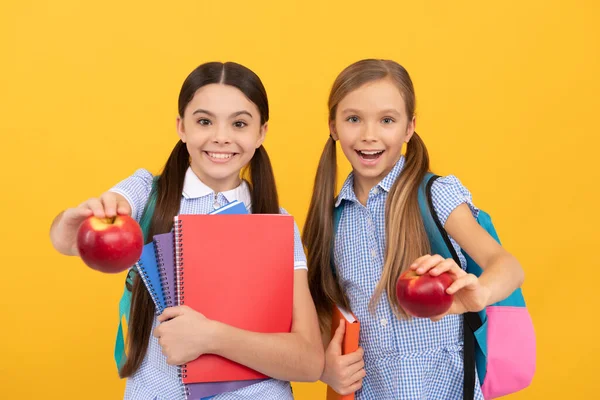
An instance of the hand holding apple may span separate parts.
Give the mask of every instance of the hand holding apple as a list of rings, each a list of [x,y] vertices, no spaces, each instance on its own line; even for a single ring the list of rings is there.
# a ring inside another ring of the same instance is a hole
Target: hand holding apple
[[[423,275],[419,275],[410,268],[399,277],[396,287],[396,292],[400,306],[409,314],[417,317],[426,318],[430,318],[444,314],[449,310],[453,302],[453,295],[448,294],[446,291],[453,282],[452,277],[446,272],[436,276],[427,273]]]
[[[139,260],[143,245],[143,236],[141,228],[135,220],[126,215],[117,215],[116,217],[100,218],[93,216],[88,217],[81,225],[77,233],[77,246],[79,254],[86,265],[93,269],[107,273],[117,273],[126,270]]]
[[[53,247],[61,254],[72,256],[79,256],[77,245],[77,236],[79,228],[84,221],[90,216],[94,216],[98,218],[112,218],[118,215],[131,215],[131,208],[126,198],[119,194],[110,191],[104,193],[98,198],[91,198],[80,204],[79,206],[67,209],[56,217],[52,224],[50,231],[50,237]]]
[[[438,300],[433,302],[441,307],[444,297],[440,295],[440,288],[446,286],[444,292],[452,298],[449,308],[443,312],[435,315],[439,310],[434,307],[427,311],[423,311],[423,315],[435,321],[440,319],[447,314],[461,314],[467,312],[475,312],[480,311],[489,304],[491,297],[491,291],[488,286],[484,286],[478,277],[465,271],[451,258],[445,259],[439,255],[425,255],[416,260],[411,266],[409,270],[402,275],[397,284],[397,289],[407,284],[410,279],[415,279],[419,280],[429,277],[439,280],[433,291],[438,293]],[[403,293],[397,293],[400,306],[404,307],[403,302],[399,296],[407,296]],[[425,287],[426,281],[422,281],[419,286]],[[405,308],[408,313],[415,315],[409,309]],[[416,281],[413,285],[417,285]]]

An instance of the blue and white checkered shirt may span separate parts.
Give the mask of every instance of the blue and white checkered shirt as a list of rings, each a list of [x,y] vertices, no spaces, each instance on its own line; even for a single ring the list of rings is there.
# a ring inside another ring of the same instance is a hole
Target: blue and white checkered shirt
[[[178,368],[167,364],[157,338],[151,335],[146,355],[138,371],[128,379],[124,396],[125,400],[174,400],[185,399],[183,384],[178,376]],[[206,214],[221,206],[235,200],[242,201],[251,211],[250,192],[247,183],[243,182],[238,188],[226,192],[216,193],[197,178],[191,169],[187,169],[180,207],[180,214]],[[132,217],[139,221],[151,190],[153,175],[145,169],[139,169],[131,176],[115,186],[110,190],[124,196],[132,207]],[[286,400],[293,399],[290,383],[285,381],[269,379],[241,389],[236,391],[215,396],[213,400],[269,399],[278,400]],[[294,269],[306,269],[306,260],[298,228],[295,224]],[[153,330],[159,325],[155,317]],[[282,209],[282,213],[287,213]]]
[[[340,192],[336,206],[345,201],[334,246],[334,259],[341,286],[347,295],[351,309],[361,323],[360,344],[364,349],[366,375],[362,389],[356,392],[356,400],[421,400],[428,399],[453,400],[463,399],[463,345],[462,316],[450,315],[435,323],[428,319],[414,318],[410,321],[397,319],[393,313],[385,292],[374,315],[369,312],[368,305],[383,270],[385,247],[385,205],[389,191],[402,171],[405,161],[403,156],[387,176],[370,191],[366,207],[358,201],[353,188],[353,174],[349,175]],[[476,217],[478,211],[472,203],[470,192],[453,175],[436,180],[432,187],[432,197],[434,207],[443,225],[454,208],[463,203],[468,204]],[[458,245],[452,241],[465,269],[466,263]],[[484,399],[477,379],[475,399]]]

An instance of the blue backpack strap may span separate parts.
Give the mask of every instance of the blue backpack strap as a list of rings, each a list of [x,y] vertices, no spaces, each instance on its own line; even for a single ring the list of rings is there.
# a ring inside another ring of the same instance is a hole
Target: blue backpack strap
[[[427,172],[420,186],[418,196],[419,204],[426,232],[429,239],[432,254],[438,254],[446,258],[453,258],[456,263],[460,266],[460,260],[457,253],[452,244],[448,235],[440,221],[434,209],[431,192],[431,188],[438,176]],[[463,353],[464,377],[463,400],[469,400],[474,399],[476,358],[475,351],[475,337],[474,333],[482,324],[481,319],[478,313],[469,312],[464,314],[463,332],[464,336],[464,349]]]
[[[333,214],[333,235],[331,243],[331,250],[330,263],[334,278],[338,277],[337,276],[336,267],[335,269],[334,252],[335,239],[338,229],[345,202],[342,200],[340,204],[336,207],[334,207]]]
[[[119,323],[114,351],[114,356],[119,372],[125,363],[127,358],[126,344],[128,329],[130,314],[132,290],[134,279],[137,272],[134,264],[129,270],[126,279],[122,296],[119,302]],[[152,218],[155,208],[157,195],[156,190],[156,183],[157,179],[155,176],[153,183],[149,199],[145,207],[140,221],[140,225],[146,243],[149,240],[148,235]]]

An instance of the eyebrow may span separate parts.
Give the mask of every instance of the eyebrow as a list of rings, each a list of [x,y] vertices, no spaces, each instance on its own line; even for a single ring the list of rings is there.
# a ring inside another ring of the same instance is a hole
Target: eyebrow
[[[402,114],[395,109],[391,108],[389,109],[387,109],[380,112],[380,114],[393,114],[400,115]],[[344,109],[342,112],[342,114],[351,113],[355,114],[359,114],[360,112],[359,110],[353,109]]]
[[[245,110],[241,110],[231,114],[230,118],[234,118],[239,116],[242,115],[246,115],[250,117],[251,118],[253,118],[252,114],[249,112]],[[193,115],[200,114],[204,114],[208,115],[212,117],[216,117],[217,116],[213,113],[207,110],[203,109],[196,109],[193,113]]]

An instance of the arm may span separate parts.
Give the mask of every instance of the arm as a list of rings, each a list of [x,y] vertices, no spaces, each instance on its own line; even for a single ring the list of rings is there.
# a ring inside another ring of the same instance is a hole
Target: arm
[[[524,272],[518,260],[507,251],[479,225],[466,204],[462,204],[453,211],[448,218],[445,227],[448,233],[483,270],[482,274],[479,278],[480,284],[489,290],[490,296],[486,305],[492,304],[507,297],[524,283]]]
[[[458,314],[470,311],[480,311],[485,307],[507,297],[524,282],[524,272],[518,261],[490,236],[477,222],[466,204],[461,204],[451,212],[444,227],[448,233],[473,259],[482,268],[483,272],[479,278],[472,274],[468,274],[452,259],[444,259],[439,255],[427,255],[420,258],[410,267],[420,274],[429,273],[434,276],[448,271],[454,278],[452,285],[447,289],[447,293],[454,295],[454,302],[448,313]],[[438,320],[443,316],[438,316],[431,319]]]
[[[155,330],[154,335],[160,338],[159,342],[163,348],[163,353],[167,355],[167,362],[171,364],[182,364],[196,358],[202,354],[209,353],[216,354],[246,366],[274,378],[289,381],[317,381],[322,374],[324,362],[324,355],[315,308],[308,287],[307,270],[295,270],[294,275],[294,291],[292,328],[290,333],[279,333],[269,334],[252,332],[240,329],[215,321],[211,321],[187,307],[174,307],[166,310],[159,318],[161,325]]]

